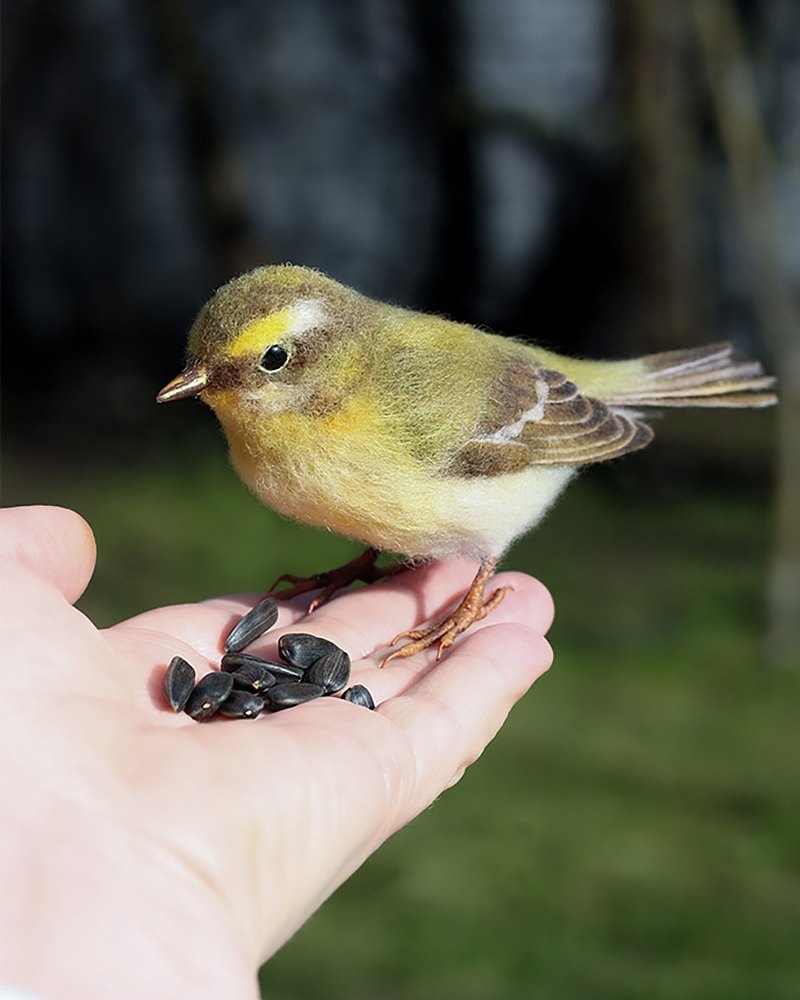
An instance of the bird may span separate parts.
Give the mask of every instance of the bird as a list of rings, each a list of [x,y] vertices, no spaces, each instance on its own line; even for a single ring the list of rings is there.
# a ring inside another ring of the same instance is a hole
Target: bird
[[[765,374],[760,362],[740,358],[728,342],[650,354],[629,360],[603,361],[575,358],[446,318],[374,300],[316,270],[293,264],[261,266],[222,285],[200,310],[189,332],[185,369],[156,395],[159,404],[197,396],[214,410],[227,438],[231,461],[240,478],[262,502],[284,516],[349,537],[367,546],[365,552],[344,566],[306,578],[283,574],[269,593],[284,597],[321,589],[309,611],[358,579],[371,583],[405,566],[377,567],[378,553],[392,553],[411,563],[459,556],[478,560],[479,569],[459,605],[441,619],[394,637],[383,663],[437,645],[437,659],[471,623],[482,619],[502,600],[507,587],[484,593],[500,558],[515,539],[535,527],[579,469],[645,448],[654,434],[642,411],[654,407],[765,407],[775,404],[774,378]]]

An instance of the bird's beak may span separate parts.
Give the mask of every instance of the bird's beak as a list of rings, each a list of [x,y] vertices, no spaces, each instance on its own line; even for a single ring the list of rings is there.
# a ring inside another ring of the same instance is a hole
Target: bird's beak
[[[156,398],[156,402],[163,403],[196,396],[207,386],[209,380],[206,368],[202,365],[189,366],[180,374],[161,389]]]

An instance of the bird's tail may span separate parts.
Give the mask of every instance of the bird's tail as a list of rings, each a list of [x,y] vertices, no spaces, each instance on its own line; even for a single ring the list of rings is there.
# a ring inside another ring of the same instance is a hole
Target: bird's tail
[[[700,347],[652,354],[631,362],[609,362],[597,376],[593,394],[612,407],[765,407],[777,403],[777,395],[771,390],[776,379],[765,375],[760,362],[736,358],[732,344],[718,343]]]

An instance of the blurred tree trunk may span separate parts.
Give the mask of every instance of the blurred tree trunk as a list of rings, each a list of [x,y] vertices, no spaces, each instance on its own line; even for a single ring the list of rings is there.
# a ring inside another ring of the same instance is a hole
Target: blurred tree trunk
[[[733,196],[747,247],[753,279],[753,292],[760,323],[770,342],[780,380],[779,431],[779,468],[773,557],[769,593],[768,655],[776,665],[800,665],[800,316],[790,286],[779,238],[778,210],[775,195],[775,161],[759,107],[755,82],[738,13],[727,0],[705,0],[691,5],[697,35],[704,62],[718,131],[728,159]]]
[[[615,9],[622,106],[628,145],[628,184],[627,251],[638,294],[633,326],[637,353],[644,347],[656,351],[691,344],[707,338],[710,310],[699,264],[699,234],[694,215],[695,189],[698,155],[691,112],[693,81],[687,70],[687,52],[691,36],[686,3],[655,3],[650,0],[617,0]]]
[[[477,197],[474,146],[477,123],[471,121],[462,83],[460,6],[456,0],[413,0],[412,9],[420,61],[424,69],[422,106],[427,108],[436,147],[434,152],[439,218],[433,256],[434,272],[426,292],[426,305],[435,311],[446,310],[453,315],[466,319],[471,313],[478,274]]]

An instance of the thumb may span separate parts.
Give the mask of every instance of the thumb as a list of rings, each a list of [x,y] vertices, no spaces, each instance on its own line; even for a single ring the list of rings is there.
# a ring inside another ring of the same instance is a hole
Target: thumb
[[[72,603],[81,595],[91,577],[94,568],[96,552],[94,536],[87,522],[76,512],[63,508],[47,506],[28,506],[0,510],[0,554],[24,566],[38,576],[51,583]]]

